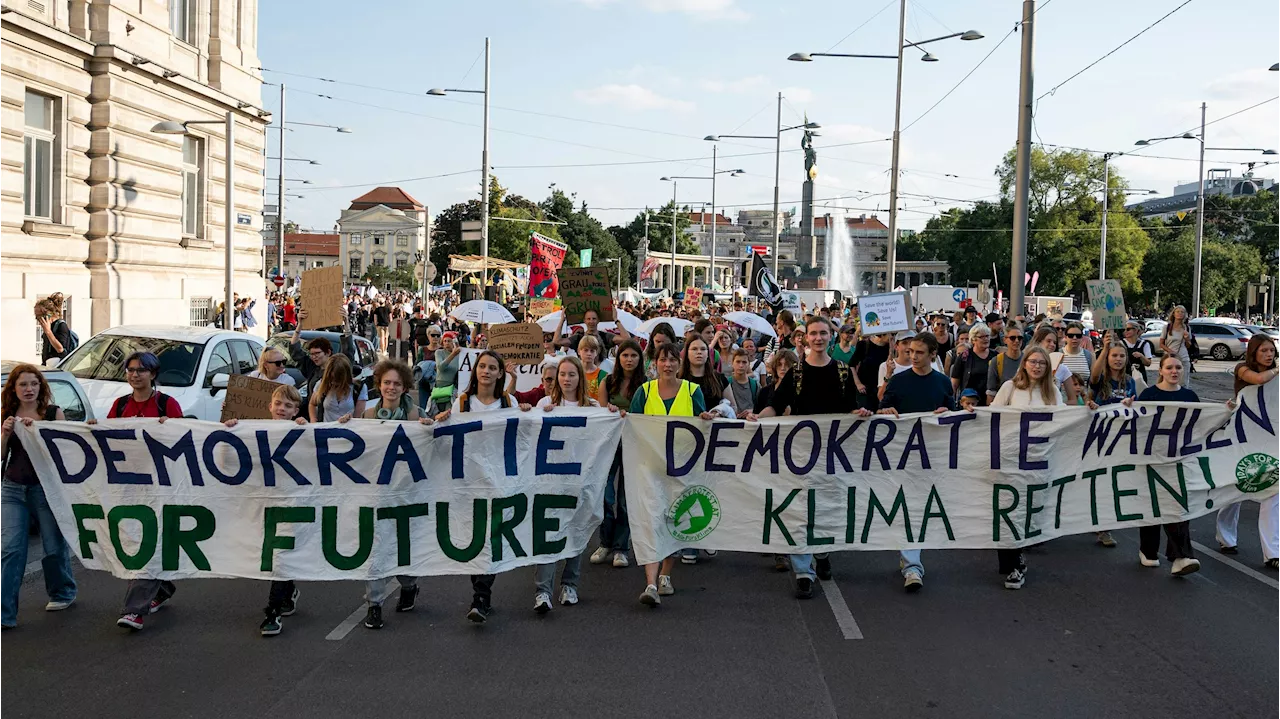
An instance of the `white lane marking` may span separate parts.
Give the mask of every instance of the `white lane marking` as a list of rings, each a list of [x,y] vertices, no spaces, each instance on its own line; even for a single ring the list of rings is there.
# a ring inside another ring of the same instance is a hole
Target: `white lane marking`
[[[368,604],[362,604],[362,606],[356,609],[333,630],[326,636],[326,640],[337,641],[344,639],[363,619],[367,611]],[[382,594],[379,600],[380,603],[385,602],[398,587],[398,583],[392,583]]]
[[[834,580],[818,580],[823,590],[823,594],[826,598],[830,606],[836,621],[845,639],[849,640],[853,639],[858,640],[864,639],[864,635],[852,614],[838,586]]]
[[[27,564],[24,571],[24,579],[39,573],[42,572],[42,560],[36,560]]]
[[[1198,542],[1192,541],[1192,545],[1200,554],[1221,562],[1234,569],[1275,589],[1280,589],[1280,581],[1244,565]]]

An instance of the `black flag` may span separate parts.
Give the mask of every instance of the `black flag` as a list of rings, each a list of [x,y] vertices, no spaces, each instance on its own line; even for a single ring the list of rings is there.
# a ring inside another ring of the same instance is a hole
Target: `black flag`
[[[760,254],[756,253],[752,257],[748,288],[749,294],[756,296],[762,302],[776,309],[782,305],[782,293],[771,270],[767,266]]]

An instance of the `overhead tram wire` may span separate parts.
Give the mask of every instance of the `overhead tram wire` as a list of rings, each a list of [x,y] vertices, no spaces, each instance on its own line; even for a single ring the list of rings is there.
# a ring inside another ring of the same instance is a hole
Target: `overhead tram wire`
[[[830,47],[826,52],[830,52],[847,40],[881,14],[894,5],[898,4],[898,0],[889,0],[886,4],[875,13],[856,27]]]
[[[1215,119],[1204,123],[1204,128],[1238,115],[1252,110],[1274,101],[1280,99],[1280,95],[1277,95],[1244,108]],[[1164,139],[1152,141],[1139,149],[1127,152],[1128,155],[1135,156],[1147,157],[1147,155],[1140,154],[1150,148],[1175,138],[1176,137],[1169,137]],[[1198,124],[1176,135],[1178,137],[1186,133],[1198,131],[1202,127]]]
[[[943,102],[985,63],[1018,29],[1018,24],[1015,24],[1013,28],[958,82],[924,112],[909,123],[901,131],[905,132],[925,117]]]

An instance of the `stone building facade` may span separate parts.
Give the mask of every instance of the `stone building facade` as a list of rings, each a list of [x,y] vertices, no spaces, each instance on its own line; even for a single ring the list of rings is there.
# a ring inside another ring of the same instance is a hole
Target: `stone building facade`
[[[261,79],[256,48],[257,0],[136,0],[128,3],[81,0],[31,0],[6,4],[0,19],[0,149],[0,228],[3,262],[0,295],[5,359],[39,359],[32,307],[38,299],[58,291],[68,297],[68,322],[82,338],[120,324],[195,324],[205,322],[224,291],[225,114],[232,111],[236,121],[233,289],[243,295],[261,295],[264,285],[260,275],[263,150],[268,113],[261,109]],[[214,121],[190,126],[186,135],[156,134],[151,129],[160,121]]]
[[[368,268],[375,265],[389,268],[412,267],[417,261],[417,253],[424,251],[430,221],[427,208],[398,187],[379,187],[352,201],[348,209],[342,211],[338,224],[338,231],[341,237],[340,265],[347,269],[348,280],[359,280]]]

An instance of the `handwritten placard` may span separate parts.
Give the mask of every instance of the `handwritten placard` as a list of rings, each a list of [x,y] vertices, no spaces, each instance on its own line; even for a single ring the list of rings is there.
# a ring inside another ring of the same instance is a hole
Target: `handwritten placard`
[[[608,270],[605,266],[588,268],[563,268],[558,272],[560,296],[567,323],[583,322],[585,311],[596,310],[599,321],[613,321],[615,317]]]
[[[547,315],[560,309],[560,300],[557,298],[548,298],[536,297],[530,299],[528,312],[531,316],[539,318]]]
[[[1111,279],[1087,280],[1086,285],[1093,317],[1094,328],[1102,330],[1123,330],[1127,317],[1122,291],[1118,280]]]
[[[543,361],[545,354],[542,344],[543,331],[537,324],[524,322],[489,325],[488,331],[488,348],[500,354],[507,365],[537,365]]]
[[[913,315],[911,308],[910,292],[892,292],[858,297],[858,310],[862,335],[868,335],[895,332],[914,328]]]
[[[690,287],[684,291],[682,304],[685,308],[696,309],[700,307],[704,293],[702,289]]]
[[[343,295],[343,267],[332,266],[302,272],[301,292],[302,304],[307,314],[300,322],[300,328],[305,330],[329,327],[342,325],[344,321],[342,313]]]
[[[221,422],[231,418],[242,419],[272,419],[270,408],[272,394],[281,384],[271,381],[239,374],[230,375],[222,409]]]

